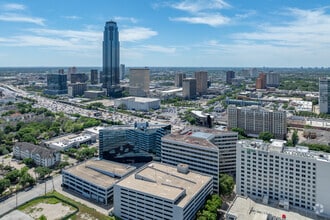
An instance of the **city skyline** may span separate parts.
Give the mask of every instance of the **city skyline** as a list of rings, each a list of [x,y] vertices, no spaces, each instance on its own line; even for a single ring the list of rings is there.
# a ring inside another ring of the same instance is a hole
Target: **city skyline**
[[[131,1],[109,1],[99,0],[82,4],[78,1],[56,1],[56,4],[45,1],[32,1],[6,1],[0,3],[0,48],[0,67],[33,66],[102,66],[102,43],[104,23],[111,20],[117,22],[120,35],[120,61],[128,66],[234,67],[302,67],[329,67],[327,58],[330,54],[330,43],[329,34],[330,16],[329,5],[323,1],[319,2],[305,1],[258,1],[248,2],[236,0],[230,1],[217,0],[205,1],[150,1],[146,0],[137,2]]]

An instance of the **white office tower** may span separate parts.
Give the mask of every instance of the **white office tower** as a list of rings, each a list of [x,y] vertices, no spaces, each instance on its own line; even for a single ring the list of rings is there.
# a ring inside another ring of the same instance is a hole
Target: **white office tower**
[[[293,207],[304,212],[311,212],[320,216],[324,216],[326,219],[330,219],[330,196],[329,192],[330,174],[330,154],[321,152],[311,151],[306,147],[284,147],[284,141],[278,140],[274,140],[271,144],[263,142],[260,140],[240,140],[237,145],[237,159],[236,188],[237,194],[261,200],[265,203],[274,202],[281,207],[289,209]]]
[[[323,78],[319,78],[319,105],[320,113],[330,113],[330,78],[322,77]]]
[[[119,182],[114,187],[114,214],[121,219],[140,219],[157,220],[161,219],[172,220],[188,220],[195,219],[197,211],[201,208],[204,203],[207,196],[211,194],[212,190],[212,177],[191,171],[187,165],[179,164],[177,167],[154,162],[152,162]]]
[[[214,181],[214,192],[219,192],[219,187],[218,183],[219,179],[219,173],[223,173],[234,174],[236,167],[236,152],[237,132],[224,132],[213,129],[196,129],[194,130],[188,130],[170,134],[162,137],[161,152],[161,159],[163,163],[174,165],[181,163],[188,164],[191,170],[214,176],[213,183]]]

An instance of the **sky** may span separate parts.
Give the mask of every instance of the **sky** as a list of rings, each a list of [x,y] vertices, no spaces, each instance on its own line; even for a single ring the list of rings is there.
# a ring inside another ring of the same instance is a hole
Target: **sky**
[[[330,0],[320,0],[198,0],[85,0],[32,0],[0,1],[0,67],[37,66],[102,66],[102,49],[103,33],[105,22],[111,20],[116,21],[118,26],[120,42],[120,63],[130,66],[217,67],[330,67]]]

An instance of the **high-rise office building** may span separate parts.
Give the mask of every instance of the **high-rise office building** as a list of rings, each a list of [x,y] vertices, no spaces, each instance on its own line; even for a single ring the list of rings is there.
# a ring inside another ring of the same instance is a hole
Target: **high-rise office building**
[[[256,81],[256,89],[266,89],[266,74],[264,73],[260,73],[259,76]]]
[[[268,73],[267,72],[266,79],[266,83],[267,87],[278,87],[280,84],[280,80],[279,73],[277,73],[272,71]]]
[[[107,96],[117,96],[117,94],[120,90],[119,86],[120,80],[119,76],[120,70],[119,71],[120,65],[120,53],[119,48],[120,50],[119,35],[118,30],[117,23],[113,21],[108,21],[105,25],[104,35],[103,42],[103,87],[106,91]]]
[[[150,69],[148,68],[130,68],[130,73],[129,80],[130,78],[129,87],[129,94],[132,96],[142,97],[146,97],[149,95],[150,75]]]
[[[59,70],[60,73],[56,73],[50,74],[47,75],[47,88],[44,92],[45,94],[52,95],[67,94],[68,90],[67,83],[67,76],[68,75],[64,74],[64,70]]]
[[[120,78],[122,81],[125,77],[126,71],[125,72],[126,68],[125,70],[125,64],[121,64],[120,67]]]
[[[232,79],[236,78],[235,77],[235,72],[233,71],[227,71],[226,74],[226,83],[228,84],[232,84]]]
[[[71,81],[71,74],[75,74],[77,72],[77,68],[75,67],[70,67],[68,68],[67,79],[69,81]],[[64,69],[63,72],[64,74]]]
[[[90,75],[91,84],[94,85],[99,83],[99,79],[98,70],[96,69],[92,69]]]
[[[183,98],[186,99],[195,99],[196,97],[196,79],[194,78],[184,78],[182,82],[183,94]]]
[[[194,77],[195,75],[196,83],[196,90],[197,94],[202,95],[203,95],[207,93],[208,83],[208,73],[204,71],[198,71],[200,72],[195,72]]]
[[[321,77],[320,79],[319,77],[319,105],[320,113],[330,113],[330,78],[325,77]]]
[[[286,111],[274,111],[255,106],[243,107],[237,107],[233,105],[229,105],[227,109],[228,119],[228,129],[235,128],[240,128],[244,129],[245,133],[250,136],[258,137],[261,132],[269,132],[273,134],[275,138],[280,139],[286,139],[287,130]]]
[[[284,147],[284,141],[274,140],[271,144],[263,142],[260,140],[240,140],[237,144],[237,154],[236,193],[240,195],[262,200],[265,204],[269,203],[278,204],[283,207],[293,207],[301,209],[305,212],[310,212],[324,217],[323,219],[329,219],[330,215],[330,202],[329,195],[330,169],[330,154],[318,151],[311,151],[306,147],[296,146],[298,147]]]
[[[186,78],[186,74],[184,73],[176,73],[175,78],[175,86],[178,87],[182,87],[183,78],[184,79]]]

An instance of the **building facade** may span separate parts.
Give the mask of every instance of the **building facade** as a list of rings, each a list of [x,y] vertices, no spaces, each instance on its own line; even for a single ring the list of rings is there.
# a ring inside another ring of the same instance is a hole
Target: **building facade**
[[[200,72],[195,72],[194,74],[196,81],[196,90],[197,94],[202,95],[206,94],[207,93],[208,83],[208,73],[204,71],[198,71]]]
[[[152,98],[132,97],[124,97],[126,98],[122,98],[116,99],[114,101],[114,105],[116,108],[120,108],[129,110],[144,111],[149,111],[152,109],[159,109],[160,107],[160,99],[156,98]]]
[[[287,132],[287,120],[285,111],[277,111],[267,110],[261,107],[254,106],[244,107],[237,107],[233,105],[229,105],[227,109],[228,121],[228,129],[237,128],[242,128],[247,135],[257,137],[262,132],[269,132],[273,134],[275,138],[280,139],[285,139]]]
[[[67,83],[67,75],[63,73],[54,73],[52,74],[48,74],[47,77],[47,88],[44,92],[45,94],[52,95],[56,95],[67,94],[68,90]]]
[[[256,80],[256,89],[266,89],[266,81],[267,83],[266,78],[266,74],[264,73],[260,73],[258,78]]]
[[[237,163],[236,190],[237,194],[263,200],[264,203],[275,202],[288,209],[291,207],[315,213],[326,218],[330,218],[330,202],[328,193],[327,193],[330,180],[330,154],[319,152],[310,151],[307,147],[285,147],[283,141],[275,140],[271,144],[262,142],[261,140],[240,140],[237,145]]]
[[[50,149],[36,145],[24,142],[17,142],[13,148],[13,151],[14,157],[19,159],[32,158],[37,166],[51,167],[59,163],[61,159],[61,155],[59,151]]]
[[[120,67],[120,79],[123,80],[124,79],[126,75],[126,73],[125,69],[126,71],[125,64],[121,64]]]
[[[105,23],[105,28],[103,38],[103,71],[102,75],[103,79],[103,87],[105,90],[107,96],[115,96],[118,91],[120,80],[120,69],[119,71],[120,65],[120,50],[119,35],[118,30],[117,23],[113,21],[109,21]]]
[[[186,74],[184,73],[176,73],[175,76],[175,86],[178,87],[182,87],[183,78],[184,79],[186,78]]]
[[[226,74],[226,83],[228,84],[232,84],[232,79],[236,78],[235,77],[235,72],[233,71],[227,71]]]
[[[71,80],[69,81],[73,84],[74,83],[86,83],[88,80],[89,79],[87,74],[85,73],[72,73],[71,76]]]
[[[90,73],[90,80],[92,85],[98,84],[99,82],[99,74],[97,69],[92,69]]]
[[[113,199],[113,188],[114,184],[135,170],[135,167],[124,164],[117,163],[103,160],[98,160],[92,159],[72,167],[62,170],[62,187],[73,191],[77,193],[86,198],[105,205],[112,203]]]
[[[182,80],[183,93],[183,98],[186,99],[195,99],[196,97],[197,92],[196,87],[196,79],[194,78],[186,78]]]
[[[330,78],[322,77],[323,78],[319,78],[319,105],[320,113],[330,113]]]
[[[85,83],[76,83],[72,84],[69,84],[68,87],[68,96],[70,97],[83,96],[85,91],[87,90],[87,84]]]
[[[154,162],[152,162],[139,170],[135,173],[118,182],[114,187],[114,215],[122,219],[144,219],[157,220],[161,219],[170,220],[174,219],[179,220],[191,220],[196,218],[196,213],[203,205],[207,196],[211,194],[212,190],[212,177],[194,172],[189,170],[189,166],[181,164],[177,167]]]
[[[149,96],[150,76],[150,69],[148,68],[130,68],[129,83],[129,93],[131,96],[142,97],[147,97]]]
[[[99,134],[99,157],[102,159],[105,152],[108,152],[116,148],[129,144],[139,149],[147,152],[151,152],[159,156],[161,151],[161,138],[171,132],[171,126],[163,124],[151,124],[147,123],[136,123],[130,126],[125,125],[123,126],[113,126],[102,129],[100,129]]]
[[[267,73],[266,78],[266,83],[267,87],[278,87],[280,84],[280,78],[279,73],[274,72],[270,71],[272,72]]]

